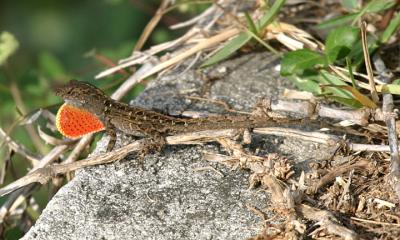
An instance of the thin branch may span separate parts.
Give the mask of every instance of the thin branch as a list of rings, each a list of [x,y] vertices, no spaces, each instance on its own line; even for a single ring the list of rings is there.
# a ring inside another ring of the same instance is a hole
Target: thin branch
[[[45,147],[40,140],[39,136],[36,132],[34,128],[31,124],[28,124],[24,126],[28,133],[28,134],[32,140],[31,142],[33,143],[38,151],[43,154],[46,152]],[[13,82],[11,85],[10,90],[16,104],[21,111],[23,115],[26,115],[27,111],[23,101],[19,90],[17,85]]]
[[[118,88],[111,96],[112,99],[118,100],[128,93],[130,89],[138,83],[140,82],[141,76],[154,67],[155,63],[152,62],[154,61],[148,61],[140,67],[137,71],[121,84]]]
[[[330,146],[334,146],[339,142],[342,140],[338,137],[334,135],[325,134],[320,132],[308,132],[300,130],[294,129],[285,128],[277,127],[270,127],[268,128],[257,128],[253,130],[254,133],[267,135],[271,135],[287,137],[295,138],[307,141],[309,141],[326,145]]]
[[[17,190],[8,196],[7,200],[3,203],[0,209],[0,222],[3,223],[6,221],[6,218],[9,214],[10,209],[14,204],[15,201],[22,196],[25,198],[29,195],[30,195],[33,190],[36,186],[38,184],[30,184],[26,186],[25,186],[22,188]]]
[[[360,239],[358,234],[352,230],[345,227],[341,224],[331,212],[325,210],[321,210],[304,204],[300,204],[300,205],[296,207],[296,211],[301,215],[302,215],[306,218],[317,222],[320,227],[313,232],[315,233],[321,230],[322,228],[327,230],[327,232],[340,236],[344,239],[349,240],[356,240]]]
[[[193,18],[188,20],[184,22],[182,22],[169,26],[170,29],[174,30],[186,27],[195,24],[202,19],[203,19],[210,15],[213,15],[214,13],[217,9],[215,5],[212,5],[212,6],[208,8],[203,12],[197,16],[193,17]]]
[[[393,96],[389,93],[383,94],[383,105],[382,109],[386,117],[385,120],[388,130],[388,135],[391,157],[391,166],[390,170],[389,181],[397,195],[400,199],[400,161],[398,145],[398,141],[396,127],[395,115],[393,112],[394,105],[393,100]],[[374,62],[374,65],[382,81],[386,83],[390,83],[393,75],[391,73],[386,67],[384,63],[377,53],[373,58]]]
[[[63,162],[68,163],[69,163],[73,162],[77,160],[80,154],[88,144],[92,141],[94,136],[93,134],[89,134],[89,135],[84,136],[77,144],[66,160]]]
[[[374,102],[377,103],[379,102],[379,98],[376,89],[373,75],[368,46],[366,31],[367,24],[364,20],[361,24],[361,30],[362,44],[364,57],[365,63],[366,68],[368,76],[370,87],[371,96]]]
[[[77,142],[73,139],[60,139],[50,135],[45,132],[41,129],[40,125],[38,125],[37,130],[39,135],[43,141],[47,144],[54,145],[52,146],[62,145],[66,144],[71,145]]]
[[[264,176],[262,182],[264,185],[268,187],[271,192],[271,200],[274,204],[274,208],[282,211],[286,210],[287,216],[288,219],[292,219],[294,221],[298,218],[296,215],[309,219],[316,222],[321,228],[316,229],[312,234],[325,228],[327,232],[333,234],[340,236],[344,239],[350,240],[354,240],[359,239],[358,234],[342,225],[331,212],[325,210],[321,210],[304,204],[296,204],[296,200],[295,196],[298,195],[289,188],[275,177],[269,174]],[[288,209],[293,209],[294,207],[295,211],[291,211]]]
[[[203,41],[200,42],[191,48],[187,50],[180,53],[172,58],[165,61],[157,65],[141,77],[140,81],[158,72],[179,62],[191,56],[204,49],[210,48],[240,33],[240,30],[236,28],[232,28],[223,31],[220,33]],[[117,67],[109,69],[95,76],[96,79],[101,78],[113,73],[118,69]]]
[[[81,153],[86,147],[88,145],[91,143],[94,137],[94,134],[89,134],[80,139],[81,140],[77,143],[72,151],[64,162],[66,164],[75,162],[79,157]],[[72,179],[71,178],[71,176],[68,172],[67,177],[68,180]]]
[[[91,57],[92,56],[98,61],[104,65],[108,67],[113,67],[117,66],[117,62],[116,64],[114,61],[107,57],[96,52],[96,50],[93,50],[93,51],[85,55]],[[124,76],[126,76],[125,77],[129,75],[128,71],[127,71],[124,69],[120,69],[118,72]]]
[[[36,169],[25,176],[6,186],[0,189],[0,196],[7,194],[31,183],[38,182],[44,184],[52,178],[52,177],[86,167],[113,162],[123,158],[128,154],[142,149],[150,142],[146,139],[143,139],[132,143],[108,153],[90,157],[81,161],[51,165],[52,166],[46,166]],[[237,130],[223,130],[219,131],[205,131],[188,134],[178,135],[165,138],[168,144],[192,144],[207,141],[218,138],[225,137],[233,137],[237,132]]]
[[[24,183],[21,187],[17,187],[14,192],[10,195],[0,209],[0,222],[4,222],[3,221],[9,212],[11,206],[13,206],[15,201],[21,197],[21,196],[25,198],[26,198],[26,196],[30,195],[33,190],[36,186],[35,182],[33,180],[33,182],[25,184]],[[51,163],[56,159],[57,159],[59,155],[67,149],[67,145],[61,145],[52,149],[46,156],[42,158],[28,174],[28,175],[33,172],[34,172],[39,169],[42,169],[47,166]]]
[[[372,224],[387,226],[398,227],[400,227],[400,224],[398,223],[394,223],[380,222],[372,220],[365,219],[354,217],[350,217],[351,219],[355,221],[364,222]]]
[[[152,32],[159,22],[163,16],[164,15],[164,11],[168,6],[171,2],[170,0],[163,0],[160,5],[157,11],[150,21],[147,24],[135,46],[133,53],[137,51],[140,51]]]
[[[317,143],[322,144],[329,146],[333,146],[344,140],[335,135],[328,134],[321,132],[309,132],[300,130],[285,128],[273,127],[268,128],[257,128],[253,130],[254,133],[268,135],[272,135],[286,137],[290,137],[303,140]],[[350,142],[346,142],[348,149],[353,152],[390,152],[390,146],[388,145],[360,144]],[[398,147],[399,151],[400,151],[400,146]]]
[[[315,194],[320,188],[333,181],[336,177],[349,172],[353,170],[364,170],[371,166],[371,162],[367,160],[363,159],[362,159],[353,164],[349,165],[339,166],[332,169],[317,182],[308,188],[307,192],[311,194]]]
[[[123,68],[135,65],[136,64],[142,64],[146,63],[148,59],[152,56],[156,56],[160,53],[169,49],[173,49],[184,44],[184,43],[188,42],[192,39],[195,38],[196,35],[200,34],[200,30],[196,28],[193,28],[184,34],[184,35],[177,39],[159,44],[151,47],[147,50],[139,52],[136,52],[131,56],[124,59],[119,60],[119,68]],[[108,69],[104,71],[107,71],[112,69]],[[116,71],[115,69],[112,71]]]
[[[90,157],[76,162],[71,162],[37,168],[32,172],[18,180],[0,189],[0,196],[4,195],[28,184],[35,182],[46,183],[50,178],[59,174],[64,174],[85,167],[109,163],[121,159],[129,153],[141,150],[148,143],[148,139],[142,139],[113,151],[108,153]],[[233,138],[237,135],[239,130],[235,129],[226,129],[228,130],[210,131],[203,131],[177,135],[173,136],[168,136],[166,139],[167,144],[175,145],[180,144],[185,144],[189,145],[215,141],[222,138]],[[58,156],[61,152],[65,150],[67,146],[63,145],[53,149],[54,153],[53,156]],[[360,168],[365,167],[366,162],[360,161],[360,162],[349,168]],[[84,142],[91,138],[88,137],[81,140],[81,146],[85,146]],[[262,130],[258,129],[254,129],[255,132],[262,133]],[[318,142],[323,142],[315,138],[313,139]],[[331,140],[327,140],[327,143],[332,144]],[[297,136],[292,134],[292,138]],[[358,148],[353,146],[353,150]],[[276,131],[272,134],[277,134]],[[300,135],[304,135],[304,131],[303,133]],[[345,172],[350,170],[344,170]]]
[[[30,172],[31,172],[37,169],[42,168],[54,162],[68,147],[68,145],[59,145],[55,147],[52,150],[38,162]]]
[[[306,118],[313,119],[318,117],[321,118],[329,118],[333,120],[340,121],[348,121],[354,124],[362,126],[368,129],[368,124],[373,123],[376,121],[384,121],[386,117],[384,113],[379,109],[374,110],[370,109],[360,109],[352,110],[335,108],[324,104],[317,103],[313,100],[309,101],[290,101],[282,100],[270,101],[269,99],[265,99],[269,104],[269,106],[264,106],[266,107],[265,111],[280,112],[285,112],[286,115],[293,114]],[[192,99],[205,101],[212,102],[219,105],[223,106],[226,111],[244,114],[251,114],[251,113],[242,111],[238,111],[231,108],[224,102],[217,100],[200,98],[196,97],[187,97],[188,99]],[[205,115],[203,112],[197,115]],[[189,116],[187,113],[185,116]]]
[[[337,202],[336,210],[339,211],[341,206],[344,204],[346,196],[350,195],[350,188],[352,183],[352,179],[354,174],[354,169],[350,171],[347,182],[346,183],[343,188],[343,191],[340,198],[338,204]]]
[[[11,149],[15,152],[19,154],[25,158],[30,161],[31,165],[34,166],[39,162],[39,157],[30,152],[30,151],[23,146],[19,144],[18,144],[11,139],[1,127],[0,130],[0,139],[4,139],[3,140],[8,146]]]

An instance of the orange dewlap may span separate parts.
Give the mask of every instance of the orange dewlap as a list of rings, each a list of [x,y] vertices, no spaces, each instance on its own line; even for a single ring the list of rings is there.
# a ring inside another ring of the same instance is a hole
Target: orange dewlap
[[[104,130],[105,128],[102,122],[93,114],[88,111],[80,109],[71,105],[64,103],[59,109],[56,116],[56,125],[61,134],[67,137],[72,138],[78,138],[90,133],[98,132]]]

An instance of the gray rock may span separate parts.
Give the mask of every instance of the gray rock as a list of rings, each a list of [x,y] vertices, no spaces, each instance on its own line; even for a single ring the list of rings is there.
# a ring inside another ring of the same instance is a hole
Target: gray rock
[[[241,170],[233,171],[224,166],[207,162],[201,158],[204,150],[218,152],[218,145],[208,144],[204,146],[168,146],[160,153],[147,156],[143,165],[138,164],[136,157],[132,155],[114,164],[92,167],[78,171],[75,178],[61,189],[49,203],[36,223],[25,236],[24,240],[39,239],[246,239],[257,234],[261,227],[262,221],[256,214],[249,210],[248,206],[264,209],[269,203],[268,196],[264,191],[248,190],[248,172]],[[250,110],[257,99],[263,96],[277,97],[283,86],[288,86],[288,81],[279,77],[279,73],[273,70],[274,57],[267,53],[262,53],[243,56],[219,65],[218,69],[226,69],[227,73],[211,87],[209,97],[226,101],[238,110]],[[134,104],[171,112],[178,112],[189,109],[201,111],[222,112],[222,108],[208,103],[191,102],[185,96],[198,94],[203,83],[195,71],[188,71],[183,74],[171,74],[153,82],[141,96],[135,100]],[[315,151],[314,144],[272,137],[262,137],[255,144],[264,151],[277,152],[302,162],[312,159],[325,158],[327,150]],[[105,138],[98,143],[96,152],[103,151],[107,142]],[[128,137],[119,137],[119,144],[125,144],[132,139]],[[222,174],[202,168],[212,166]]]

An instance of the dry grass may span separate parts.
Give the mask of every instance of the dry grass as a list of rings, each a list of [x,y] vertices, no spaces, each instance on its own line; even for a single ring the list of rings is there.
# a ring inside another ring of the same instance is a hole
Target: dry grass
[[[275,134],[301,138],[337,147],[337,150],[330,160],[323,163],[313,165],[311,172],[295,174],[292,161],[276,155],[257,156],[243,149],[242,145],[231,140],[238,132],[226,131],[216,131],[167,137],[167,143],[172,144],[193,144],[206,141],[218,141],[230,154],[229,156],[206,154],[205,158],[210,161],[216,161],[234,168],[243,168],[252,170],[251,186],[261,185],[263,189],[272,193],[273,209],[281,221],[274,223],[269,219],[265,219],[260,230],[260,234],[252,239],[302,239],[308,237],[315,239],[396,239],[400,234],[399,186],[398,152],[395,116],[392,112],[393,99],[387,99],[380,103],[376,94],[382,91],[383,82],[378,80],[379,73],[374,75],[369,57],[365,49],[368,75],[356,72],[358,87],[372,91],[375,103],[379,105],[378,109],[346,110],[323,105],[317,98],[297,92],[291,92],[291,98],[302,98],[303,102],[285,102],[271,103],[264,108],[264,112],[285,111],[292,112],[292,109],[300,109],[308,114],[304,117],[327,117],[363,126],[351,131],[367,138],[369,144],[343,143],[340,138],[326,134],[283,131],[279,129],[255,129],[258,134]],[[170,5],[170,1],[163,2],[153,19],[143,33],[140,43],[130,57],[122,60],[117,64],[98,74],[95,78],[102,78],[129,67],[137,68],[136,72],[126,80],[111,97],[119,100],[136,84],[155,74],[163,74],[190,58],[192,62],[190,66],[198,66],[204,58],[221,49],[233,38],[244,32],[249,32],[244,16],[239,10],[242,6],[235,6],[229,1],[219,1],[199,16],[174,28],[193,25],[183,36],[175,40],[154,46],[147,50],[140,50],[147,38]],[[83,137],[78,143],[65,141],[61,142],[31,128],[29,130],[40,150],[42,142],[52,142],[55,146],[50,152],[37,156],[8,138],[6,132],[0,129],[0,134],[9,149],[29,160],[32,170],[24,177],[0,189],[1,195],[12,192],[0,213],[0,221],[5,222],[12,216],[18,215],[27,210],[26,201],[20,200],[31,196],[32,183],[45,183],[51,179],[83,167],[108,163],[120,159],[130,152],[140,149],[145,140],[136,142],[110,153],[92,157],[76,162],[81,153],[92,140],[92,136]],[[256,35],[257,42],[264,46],[269,42],[273,42],[278,53],[304,48],[321,51],[325,48],[319,40],[318,31],[308,23],[321,22],[323,17],[333,12],[339,13],[344,11],[338,3],[329,4],[324,1],[299,1],[299,3],[285,6],[279,14],[281,20],[268,25]],[[263,1],[258,1],[249,7],[254,22],[264,16]],[[329,70],[349,82],[353,82],[347,75],[347,69],[338,66],[331,65]],[[371,26],[382,24],[377,18],[365,18]],[[255,44],[250,42],[238,51],[252,51]],[[379,139],[385,146],[373,144],[373,139]],[[253,209],[256,214],[263,215],[263,210]],[[18,89],[14,89],[15,97],[18,102]],[[367,30],[363,23],[363,34]],[[388,22],[385,14],[383,20]],[[62,163],[54,164],[57,160]]]

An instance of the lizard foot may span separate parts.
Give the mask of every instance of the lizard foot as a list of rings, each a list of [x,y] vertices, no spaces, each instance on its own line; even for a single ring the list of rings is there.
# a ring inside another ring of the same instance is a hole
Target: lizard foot
[[[256,104],[252,112],[252,115],[256,117],[262,117],[269,118],[269,111],[271,106],[271,102],[270,99],[264,98],[259,98],[261,99],[257,100]]]

